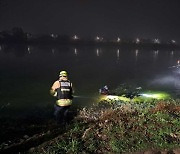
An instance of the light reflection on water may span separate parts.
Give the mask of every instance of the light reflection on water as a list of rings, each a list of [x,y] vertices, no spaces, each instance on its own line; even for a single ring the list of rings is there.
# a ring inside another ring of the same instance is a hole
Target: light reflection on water
[[[40,105],[50,104],[54,101],[49,94],[49,89],[54,81],[58,79],[58,72],[61,70],[67,70],[75,88],[76,95],[81,95],[94,98],[98,93],[98,89],[105,85],[109,85],[112,89],[123,83],[133,84],[144,87],[148,89],[168,90],[172,90],[180,88],[172,82],[178,82],[177,80],[173,80],[173,76],[172,71],[168,67],[176,64],[176,62],[180,57],[180,52],[175,50],[171,51],[161,50],[148,51],[137,49],[134,50],[130,49],[123,49],[111,47],[98,47],[98,48],[90,46],[86,47],[74,47],[60,46],[56,47],[46,46],[0,46],[0,65],[1,75],[0,79],[1,83],[1,103],[8,102],[17,106],[33,106],[33,104]],[[94,99],[80,100],[77,99],[77,104],[86,105]],[[161,81],[167,81],[163,83],[163,85]],[[172,80],[167,80],[167,77]]]
[[[120,54],[120,50],[118,48],[117,53],[117,60],[119,60]]]
[[[100,56],[100,52],[99,49],[96,49],[97,58],[98,57]]]
[[[74,50],[75,55],[78,55],[78,52],[76,48]]]

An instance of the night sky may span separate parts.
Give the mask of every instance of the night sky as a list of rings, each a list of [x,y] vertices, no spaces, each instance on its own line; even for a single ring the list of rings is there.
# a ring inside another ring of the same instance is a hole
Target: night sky
[[[5,30],[9,30],[16,26],[17,27],[22,27],[25,32],[29,32],[33,34],[50,33],[64,34],[73,35],[75,34],[82,37],[92,37],[98,35],[109,38],[124,37],[129,37],[134,38],[138,37],[149,38],[172,39],[180,40],[180,0],[0,0],[0,31]]]

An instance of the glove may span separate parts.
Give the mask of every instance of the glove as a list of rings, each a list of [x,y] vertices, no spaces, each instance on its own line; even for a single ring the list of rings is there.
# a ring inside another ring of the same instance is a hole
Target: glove
[[[51,95],[55,97],[57,97],[57,91],[55,91],[51,89],[50,92]]]

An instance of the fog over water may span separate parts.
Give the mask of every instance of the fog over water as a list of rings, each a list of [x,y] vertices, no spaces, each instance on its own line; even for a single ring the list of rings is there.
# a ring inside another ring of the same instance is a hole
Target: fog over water
[[[180,81],[178,73],[174,73],[174,68],[168,68],[177,64],[177,60],[180,59],[180,51],[176,50],[157,50],[123,49],[115,47],[101,47],[89,46],[85,47],[75,46],[26,46],[22,45],[14,46],[5,46],[1,45],[0,48],[0,94],[1,98],[0,102],[1,108],[6,108],[15,113],[26,112],[37,107],[52,106],[55,101],[49,94],[49,90],[54,81],[58,79],[58,74],[60,70],[66,70],[69,74],[69,78],[73,83],[76,96],[84,96],[81,98],[75,98],[74,105],[87,106],[95,101],[94,97],[98,96],[98,89],[107,84],[112,89],[116,88],[120,85],[125,83],[143,87],[143,89],[163,91],[179,95]]]

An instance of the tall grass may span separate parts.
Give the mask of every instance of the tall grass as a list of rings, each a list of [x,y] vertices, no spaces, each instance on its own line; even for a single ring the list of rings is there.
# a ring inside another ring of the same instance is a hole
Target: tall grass
[[[80,110],[78,115],[72,124],[72,129],[66,131],[66,133],[51,141],[43,145],[35,150],[42,153],[125,153],[129,152],[142,151],[148,149],[172,149],[180,146],[180,100],[169,100],[167,101],[154,101],[147,105],[130,103],[118,103],[119,105],[107,102],[107,101],[100,102],[99,104],[89,109],[83,108],[85,109]]]

